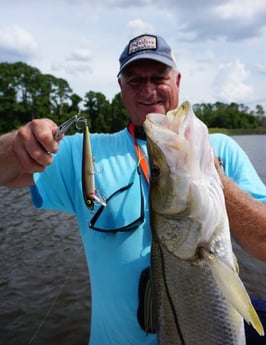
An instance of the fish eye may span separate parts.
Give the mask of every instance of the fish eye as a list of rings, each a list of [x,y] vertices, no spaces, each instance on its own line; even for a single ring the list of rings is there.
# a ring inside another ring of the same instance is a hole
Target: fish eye
[[[158,177],[160,174],[160,168],[156,165],[155,165],[151,167],[151,176],[154,177]]]

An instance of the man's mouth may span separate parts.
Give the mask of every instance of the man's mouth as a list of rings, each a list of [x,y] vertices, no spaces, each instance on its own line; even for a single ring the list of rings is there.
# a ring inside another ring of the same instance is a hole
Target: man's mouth
[[[140,104],[146,106],[154,106],[162,104],[162,102],[160,101],[151,101],[153,102],[149,101],[139,101]]]

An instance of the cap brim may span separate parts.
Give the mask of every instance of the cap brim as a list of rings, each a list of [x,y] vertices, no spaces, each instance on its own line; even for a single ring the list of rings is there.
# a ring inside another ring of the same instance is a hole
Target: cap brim
[[[121,66],[117,76],[118,77],[125,68],[132,63],[138,60],[151,60],[159,62],[173,68],[174,67],[176,66],[175,62],[172,60],[163,56],[159,56],[154,54],[148,53],[144,53],[146,54],[141,54],[131,58],[125,63]]]

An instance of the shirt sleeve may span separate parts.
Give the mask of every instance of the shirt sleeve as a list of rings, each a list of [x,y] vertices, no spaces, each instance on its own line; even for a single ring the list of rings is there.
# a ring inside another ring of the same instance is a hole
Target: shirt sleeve
[[[75,213],[75,200],[78,196],[77,195],[81,190],[76,186],[80,184],[81,178],[81,168],[82,142],[80,134],[77,134],[72,136],[67,136],[63,138],[60,144],[58,153],[54,155],[54,159],[52,164],[46,168],[44,172],[34,174],[34,179],[35,185],[31,189],[31,194],[33,203],[36,208],[49,209],[67,212],[68,213]]]
[[[218,133],[216,134],[211,134],[210,139],[216,156],[221,158],[224,166],[224,170],[225,174],[233,180],[241,189],[245,191],[254,198],[262,202],[266,202],[266,187],[260,178],[257,172],[252,163],[247,155],[237,142],[232,138],[228,136],[223,134]]]

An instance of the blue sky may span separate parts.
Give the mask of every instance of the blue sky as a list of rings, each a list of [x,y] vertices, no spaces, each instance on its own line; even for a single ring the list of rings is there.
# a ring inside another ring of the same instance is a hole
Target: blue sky
[[[39,68],[42,73],[49,73],[68,81],[71,88],[82,97],[89,91],[103,92],[110,101],[119,90],[116,78],[118,67],[118,58],[127,41],[140,33],[156,33],[162,35],[170,44],[174,51],[179,69],[182,75],[181,88],[181,101],[187,100],[193,103],[203,103],[220,101],[225,103],[236,102],[246,105],[254,110],[257,103],[266,108],[266,0],[135,0],[52,0],[23,0],[1,1],[0,22],[0,62],[8,62],[23,61],[34,67]]]

